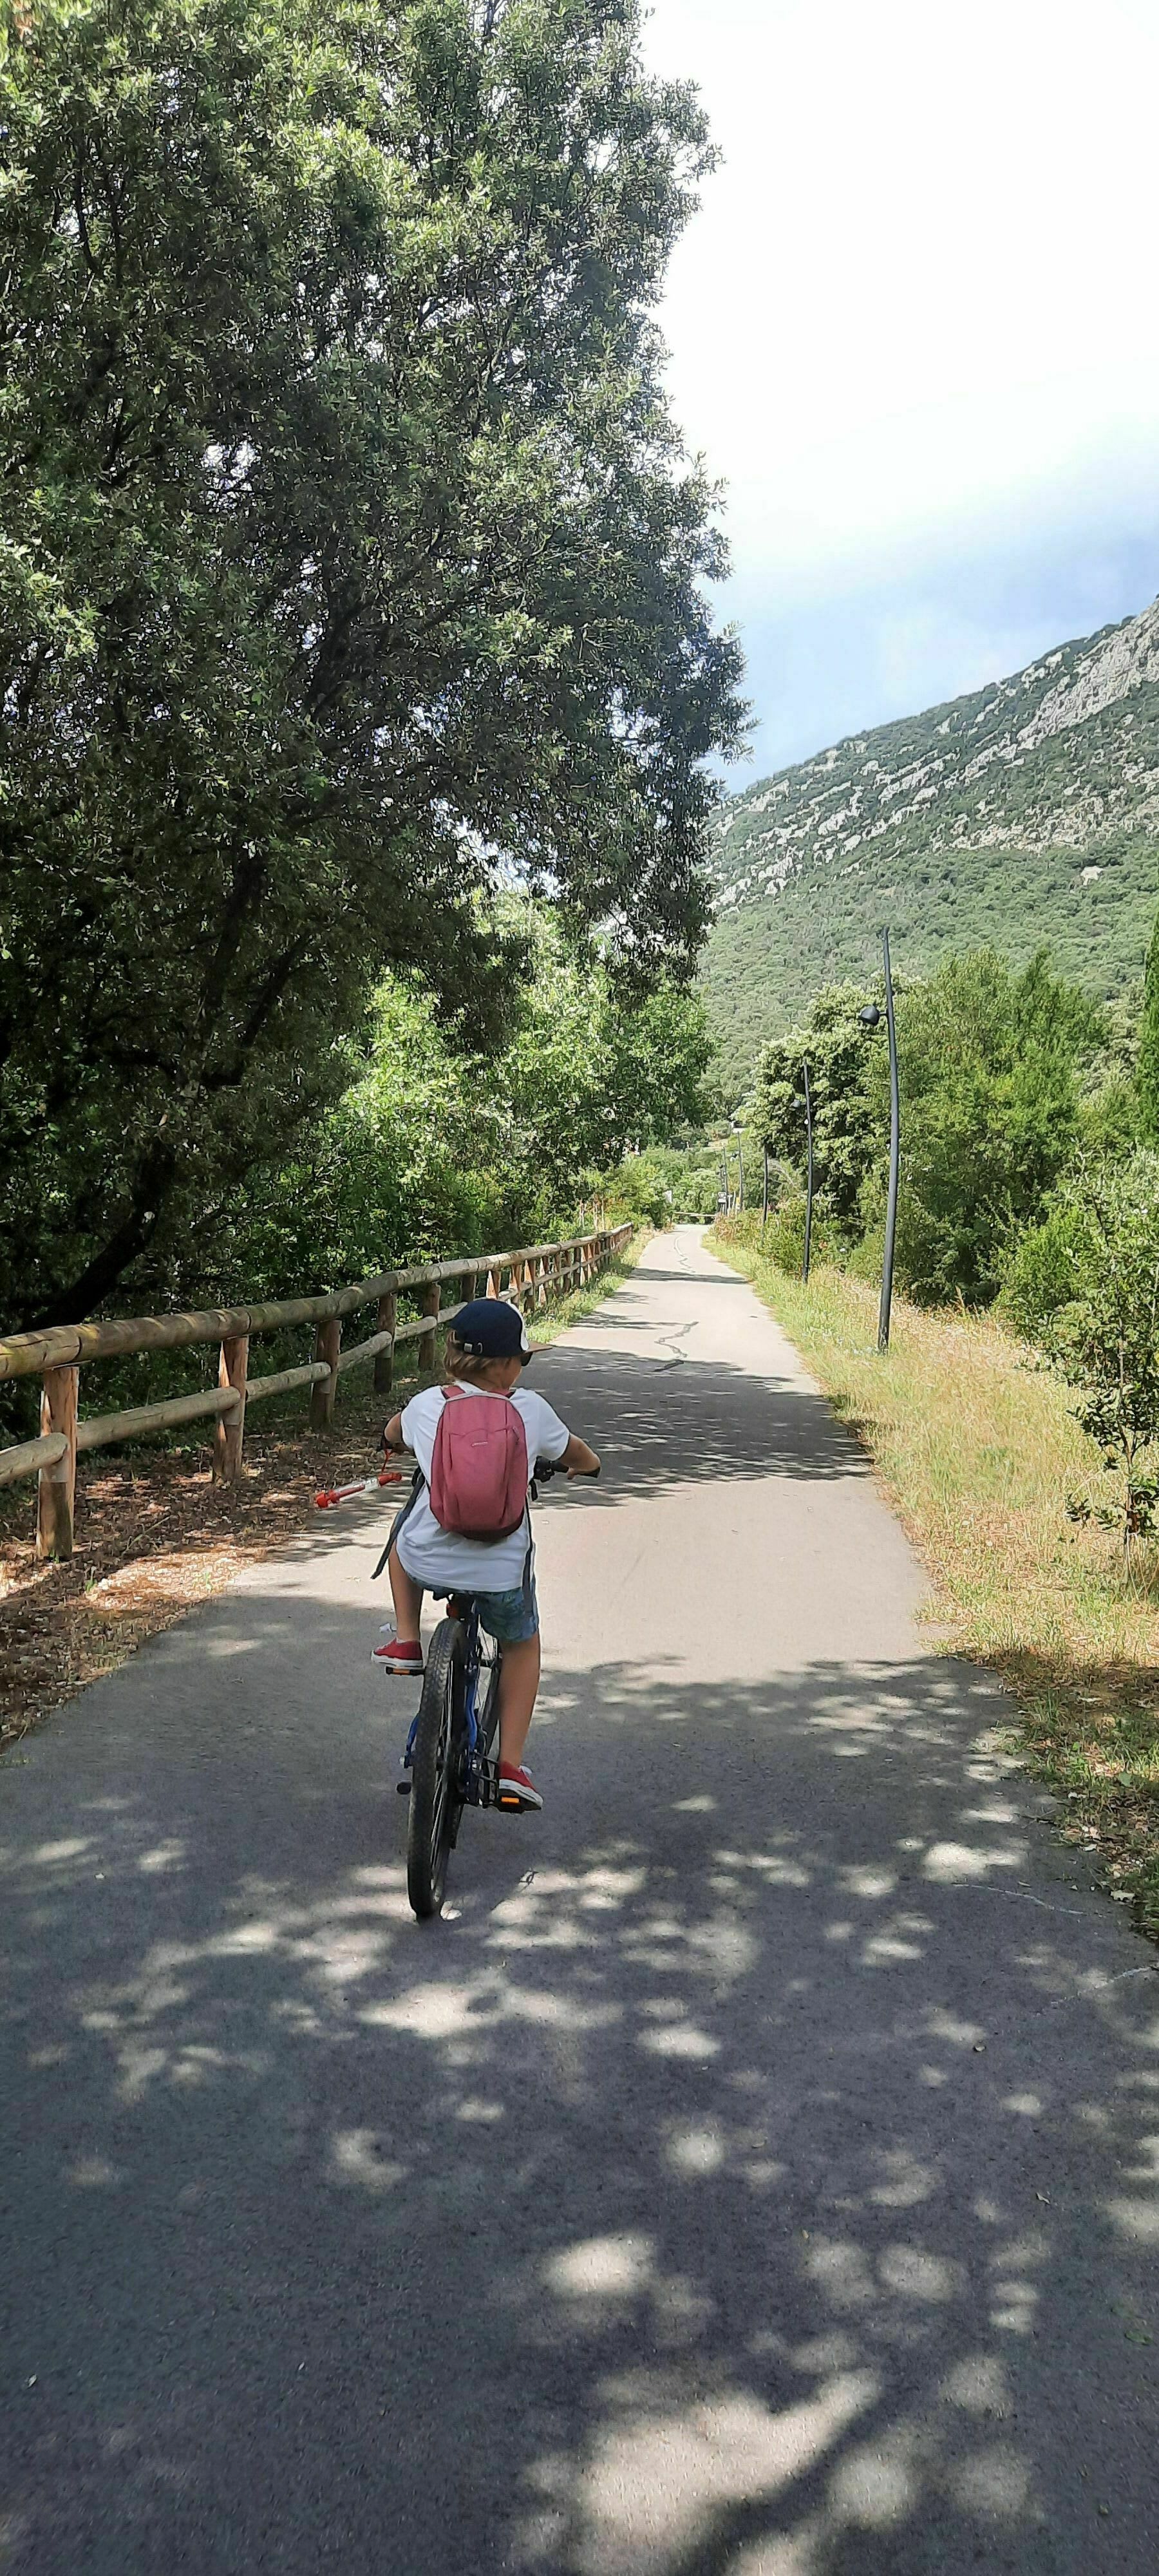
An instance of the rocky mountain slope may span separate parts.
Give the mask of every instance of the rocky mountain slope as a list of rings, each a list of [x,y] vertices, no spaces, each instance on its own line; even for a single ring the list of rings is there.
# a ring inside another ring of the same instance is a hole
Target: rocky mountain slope
[[[948,950],[990,941],[1018,961],[1045,943],[1060,966],[1096,991],[1116,993],[1137,979],[1159,894],[1159,607],[1159,601],[1141,615],[1059,648],[1011,678],[924,714],[856,736],[741,793],[726,806],[714,853],[720,903],[705,962],[705,987],[730,1081],[742,1084],[762,1036],[786,1024],[823,981],[872,969],[880,953],[880,926],[889,924],[897,966],[921,972]]]

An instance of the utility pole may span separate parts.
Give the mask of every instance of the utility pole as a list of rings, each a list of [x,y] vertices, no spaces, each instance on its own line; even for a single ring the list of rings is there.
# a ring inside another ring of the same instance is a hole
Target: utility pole
[[[767,1223],[769,1203],[769,1155],[767,1141],[763,1145],[763,1179],[761,1241],[764,1242]]]

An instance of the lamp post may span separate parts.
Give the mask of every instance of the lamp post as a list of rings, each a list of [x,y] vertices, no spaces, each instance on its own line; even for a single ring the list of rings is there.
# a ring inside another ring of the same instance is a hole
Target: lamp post
[[[804,1108],[806,1121],[807,1173],[805,1231],[802,1276],[803,1284],[807,1283],[810,1271],[814,1184],[813,1132],[811,1090],[807,1060],[802,1060],[803,1095],[794,1099],[794,1108]]]
[[[883,930],[883,959],[890,1070],[890,1158],[878,1335],[878,1348],[883,1354],[889,1346],[900,1157],[900,1114],[898,1058],[888,930]],[[861,1023],[868,1029],[877,1028],[882,1014],[874,1004],[860,1012]]]
[[[744,1189],[743,1142],[743,1121],[735,1118],[732,1122],[732,1132],[735,1138],[738,1158],[738,1171],[737,1212],[742,1214],[745,1204]]]

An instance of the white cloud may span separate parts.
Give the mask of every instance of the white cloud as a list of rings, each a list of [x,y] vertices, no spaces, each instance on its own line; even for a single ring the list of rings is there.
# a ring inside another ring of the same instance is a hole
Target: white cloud
[[[845,592],[926,582],[934,563],[949,602],[951,561],[981,566],[1053,537],[1056,558],[1159,533],[1159,363],[1152,356],[1152,121],[1159,88],[1159,8],[1147,0],[976,0],[971,9],[889,0],[656,0],[645,43],[653,67],[697,82],[725,160],[674,259],[662,320],[672,351],[670,390],[689,441],[726,480],[736,577],[726,604],[762,656],[754,625],[817,609]],[[931,634],[931,699],[956,686],[954,637]],[[1036,632],[1038,603],[1028,598],[1013,624]],[[833,732],[819,701],[817,742]],[[991,624],[1010,625],[1009,602]]]

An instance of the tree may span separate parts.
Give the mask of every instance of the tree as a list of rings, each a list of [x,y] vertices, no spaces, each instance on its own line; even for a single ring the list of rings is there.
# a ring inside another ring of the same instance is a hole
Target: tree
[[[860,988],[848,985],[825,987],[815,1001],[804,1025],[766,1047],[760,1061],[753,1120],[758,1136],[771,1153],[804,1170],[806,1135],[804,1109],[794,1105],[802,1096],[802,1062],[808,1059],[812,1100],[815,1180],[818,1208],[849,1238],[861,1233],[860,1199],[863,1185],[889,1131],[871,1087],[871,1048],[858,1014],[872,997]]]
[[[347,1081],[341,1097],[284,1152],[250,1173],[243,1188],[212,1207],[199,1241],[212,1245],[212,1267],[186,1265],[163,1288],[191,1302],[226,1302],[245,1291],[277,1296],[418,1259],[544,1238],[568,1217],[597,1174],[618,1163],[628,1142],[663,1140],[700,1114],[709,1043],[700,996],[668,983],[638,1001],[619,991],[595,945],[566,940],[550,912],[536,908],[525,924],[535,964],[508,1047],[498,1059],[471,1056],[450,1040],[436,1005],[416,977],[386,976],[374,995],[366,1044],[344,1041],[335,1051]]]
[[[668,977],[649,995],[625,994],[597,950],[566,941],[548,914],[536,922],[533,974],[513,1042],[498,1071],[498,1093],[507,1104],[514,1149],[528,1160],[559,1204],[585,1170],[604,1171],[620,1160],[627,1147],[666,1141],[679,1127],[697,1124],[708,1113],[704,1085],[714,1050],[701,997]]]
[[[580,924],[599,920],[636,988],[688,969],[707,918],[702,851],[714,790],[705,760],[736,738],[738,651],[711,631],[701,584],[723,568],[703,477],[685,467],[662,394],[650,309],[708,151],[689,93],[641,73],[636,0],[352,0],[327,15],[287,0],[38,0],[0,66],[0,344],[6,456],[0,495],[0,892],[5,926],[0,978],[0,1299],[12,1322],[85,1311],[195,1234],[201,1210],[315,1113],[343,1080],[336,1046],[386,965],[419,967],[473,1046],[502,1039],[520,959],[477,896],[499,855]]]
[[[1043,953],[1016,975],[994,951],[979,949],[948,960],[931,978],[900,993],[897,1012],[903,1147],[897,1242],[898,1275],[919,1299],[932,1302],[960,1295],[969,1302],[985,1302],[997,1293],[1007,1248],[1020,1230],[1040,1220],[1050,1190],[1074,1153],[1081,1122],[1081,1068],[1103,1039],[1102,1014],[1081,992],[1053,974]],[[883,1047],[872,1049],[871,1099],[879,1134],[886,1116],[888,1074]],[[884,1186],[877,1170],[865,1192],[866,1215],[874,1218]]]
[[[1154,1535],[1159,1476],[1146,1462],[1159,1443],[1159,1156],[1142,1149],[1125,1165],[1080,1171],[1061,1195],[1061,1206],[1071,1218],[1073,1295],[1044,1326],[1046,1347],[1080,1397],[1075,1409],[1080,1424],[1101,1449],[1105,1468],[1120,1479],[1114,1505],[1093,1508],[1083,1498],[1070,1505],[1074,1518],[1096,1520],[1119,1532],[1128,1564],[1135,1540]]]
[[[1148,1143],[1159,1146],[1159,915],[1157,915],[1147,956],[1136,1077],[1141,1132]]]

